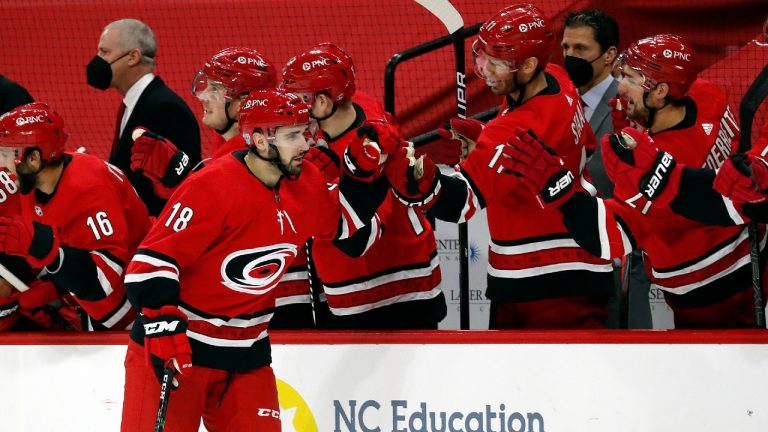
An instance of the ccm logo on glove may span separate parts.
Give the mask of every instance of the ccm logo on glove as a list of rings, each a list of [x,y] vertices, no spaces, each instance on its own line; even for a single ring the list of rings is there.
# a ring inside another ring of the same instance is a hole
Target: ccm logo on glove
[[[176,320],[174,321],[158,321],[144,324],[145,334],[148,335],[154,334],[167,331],[170,332],[174,332],[179,324],[180,321]]]

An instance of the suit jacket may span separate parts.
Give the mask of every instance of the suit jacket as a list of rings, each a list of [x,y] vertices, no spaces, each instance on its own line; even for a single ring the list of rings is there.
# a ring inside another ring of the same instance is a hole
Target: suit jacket
[[[196,119],[189,107],[179,96],[166,86],[159,76],[155,76],[140,96],[129,118],[117,144],[117,148],[112,150],[109,162],[124,171],[127,177],[148,209],[151,216],[158,216],[166,201],[156,195],[151,181],[144,176],[130,170],[131,150],[133,144],[132,131],[136,126],[142,126],[149,130],[166,138],[188,155],[192,166],[198,163],[201,158],[200,130]]]
[[[600,146],[602,137],[613,132],[613,128],[612,119],[610,114],[611,108],[607,101],[617,96],[618,81],[613,80],[603,95],[598,105],[595,109],[589,123],[595,134],[597,145],[596,151],[588,163],[587,168],[592,180],[602,197],[612,197],[614,185],[607,176],[603,163]]]
[[[9,79],[2,75],[0,75],[0,115],[1,115],[19,106],[33,102],[33,99],[26,89],[17,83]]]

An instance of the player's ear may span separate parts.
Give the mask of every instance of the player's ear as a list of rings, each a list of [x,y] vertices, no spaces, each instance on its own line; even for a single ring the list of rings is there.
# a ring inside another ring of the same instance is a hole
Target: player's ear
[[[660,99],[664,99],[669,93],[669,85],[666,83],[659,83],[652,91],[656,97]]]
[[[533,73],[538,65],[539,62],[537,58],[533,57],[529,57],[521,64],[521,68],[522,70],[525,74],[529,74]]]

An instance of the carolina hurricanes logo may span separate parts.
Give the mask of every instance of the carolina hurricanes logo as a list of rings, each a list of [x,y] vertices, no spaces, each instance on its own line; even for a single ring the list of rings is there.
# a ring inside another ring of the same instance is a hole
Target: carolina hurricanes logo
[[[242,250],[230,254],[222,263],[221,270],[222,282],[231,289],[248,294],[259,295],[269,292],[277,283],[287,268],[289,263],[297,256],[297,247],[292,244],[278,244],[265,247]]]

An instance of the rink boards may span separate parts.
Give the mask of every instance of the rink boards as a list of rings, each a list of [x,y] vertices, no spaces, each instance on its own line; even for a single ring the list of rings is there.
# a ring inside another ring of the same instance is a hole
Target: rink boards
[[[768,331],[691,332],[681,331],[525,332],[476,332],[412,332],[391,334],[273,332],[273,365],[278,381],[284,431],[310,432],[433,431],[560,432],[705,431],[736,430],[743,432],[768,430]],[[119,431],[126,335],[38,335],[0,336],[0,405],[4,410],[2,431]]]

